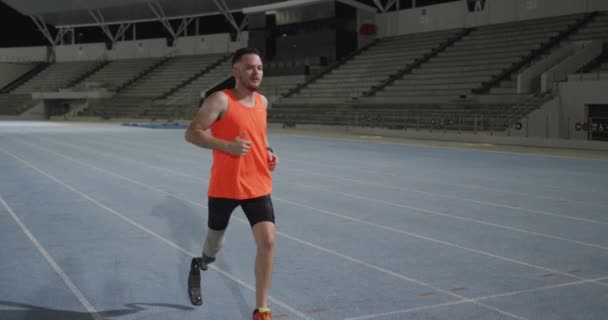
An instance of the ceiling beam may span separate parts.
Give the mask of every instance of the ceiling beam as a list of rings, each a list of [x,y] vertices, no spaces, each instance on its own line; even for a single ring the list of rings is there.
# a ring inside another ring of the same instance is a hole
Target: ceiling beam
[[[240,31],[239,27],[236,22],[225,1],[226,0],[213,0],[216,5],[220,11],[226,18],[237,33],[240,34],[241,29]]]
[[[177,37],[176,33],[168,19],[161,5],[158,1],[153,1],[148,3],[148,4],[150,8],[157,17],[161,23],[165,28],[171,35],[173,37],[173,41],[177,39]]]

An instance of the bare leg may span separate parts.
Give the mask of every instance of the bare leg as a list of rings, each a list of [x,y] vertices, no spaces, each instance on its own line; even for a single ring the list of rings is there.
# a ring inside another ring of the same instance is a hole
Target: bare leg
[[[275,227],[274,223],[265,221],[254,224],[253,229],[253,234],[256,242],[257,248],[255,263],[256,289],[256,308],[261,307],[266,308],[271,284],[271,280],[273,268],[275,248]]]

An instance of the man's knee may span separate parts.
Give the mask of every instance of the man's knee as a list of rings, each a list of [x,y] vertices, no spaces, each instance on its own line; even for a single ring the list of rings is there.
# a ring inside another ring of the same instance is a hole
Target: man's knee
[[[274,250],[275,246],[275,241],[274,236],[269,236],[262,238],[258,243],[258,249],[265,252],[269,252]]]
[[[270,252],[274,251],[275,245],[275,228],[274,223],[266,221],[264,222],[260,222],[254,225],[253,229],[256,240],[258,251],[265,252]]]

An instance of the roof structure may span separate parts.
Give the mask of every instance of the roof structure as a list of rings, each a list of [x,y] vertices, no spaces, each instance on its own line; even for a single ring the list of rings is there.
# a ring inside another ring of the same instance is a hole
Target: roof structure
[[[338,1],[359,8],[374,12],[384,12],[399,0],[55,0],[51,1],[41,0],[0,0],[26,16],[30,17],[51,45],[55,46],[61,42],[66,34],[70,34],[74,37],[74,28],[96,26],[100,27],[108,38],[114,43],[119,40],[134,23],[150,21],[160,21],[175,40],[186,32],[189,24],[193,22],[198,23],[197,17],[222,14],[235,32],[240,35],[249,21],[247,15],[239,22],[233,15],[234,11],[245,14],[270,11],[293,7],[309,5],[329,1]],[[180,22],[179,27],[170,21],[176,20]],[[49,25],[54,26],[56,31],[50,30]],[[111,24],[119,27],[111,29]]]
[[[32,16],[47,24],[59,27],[87,26],[105,24],[119,24],[150,20],[173,19],[218,14],[227,14],[231,12],[252,10],[252,8],[271,8],[275,6],[285,6],[319,2],[328,0],[197,0],[55,0],[51,1],[41,0],[0,0],[27,16]],[[359,6],[363,5],[374,10],[378,8],[382,9],[396,0],[339,0],[344,2]],[[365,4],[371,2],[372,6]]]

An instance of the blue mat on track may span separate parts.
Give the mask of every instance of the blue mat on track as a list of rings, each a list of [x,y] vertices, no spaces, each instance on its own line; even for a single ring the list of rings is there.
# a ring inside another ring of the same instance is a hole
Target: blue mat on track
[[[123,123],[122,126],[138,127],[154,129],[183,129],[187,127],[185,124],[173,123],[151,124],[131,123]]]

